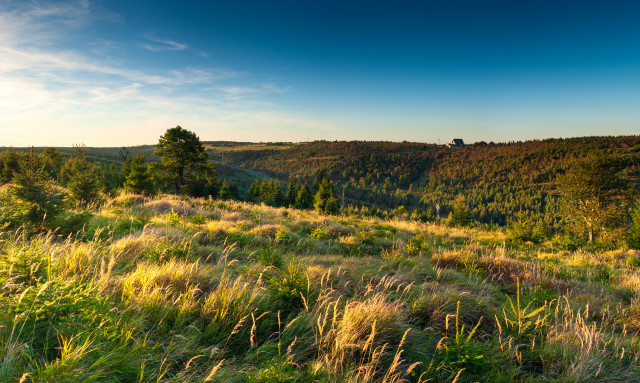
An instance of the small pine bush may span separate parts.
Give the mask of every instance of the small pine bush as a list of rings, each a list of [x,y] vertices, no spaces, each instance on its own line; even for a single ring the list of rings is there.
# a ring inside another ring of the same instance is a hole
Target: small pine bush
[[[304,273],[304,270],[300,263],[292,260],[284,270],[279,270],[273,275],[267,278],[268,289],[276,307],[281,311],[287,315],[303,308],[310,292],[307,278]]]
[[[283,265],[283,258],[280,252],[272,247],[267,247],[256,252],[256,259],[261,263],[266,266],[271,266],[279,268]]]
[[[635,249],[640,249],[640,202],[635,208],[632,213],[631,218],[632,222],[628,232],[627,239],[627,243],[630,248]]]
[[[26,162],[19,172],[14,174],[12,185],[0,195],[0,222],[6,222],[11,226],[31,225],[42,223],[45,217],[52,218],[61,213],[65,206],[65,196],[61,189],[57,187],[53,181],[43,170],[39,155],[31,151],[27,157]]]

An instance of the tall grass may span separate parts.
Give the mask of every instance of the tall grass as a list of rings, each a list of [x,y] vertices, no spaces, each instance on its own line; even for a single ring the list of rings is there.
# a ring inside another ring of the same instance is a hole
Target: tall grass
[[[388,382],[564,382],[591,381],[640,382],[640,311],[638,303],[638,272],[625,249],[606,252],[556,250],[544,244],[514,248],[506,245],[504,233],[399,221],[321,216],[312,212],[241,203],[162,196],[152,199],[122,194],[96,210],[84,231],[74,235],[3,230],[0,240],[0,381],[67,382]]]

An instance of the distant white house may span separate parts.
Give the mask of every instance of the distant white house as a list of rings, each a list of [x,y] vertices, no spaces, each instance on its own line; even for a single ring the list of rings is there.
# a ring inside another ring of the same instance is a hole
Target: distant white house
[[[458,138],[456,138],[450,143],[445,145],[448,147],[451,148],[463,148],[465,145],[463,140]]]

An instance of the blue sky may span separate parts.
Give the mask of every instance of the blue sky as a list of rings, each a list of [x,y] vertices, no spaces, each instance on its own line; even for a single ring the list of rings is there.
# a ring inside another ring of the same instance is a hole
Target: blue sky
[[[640,117],[640,5],[634,1],[351,1],[125,1],[115,0],[29,1],[0,0],[0,146],[49,145],[68,146],[76,142],[98,147],[155,143],[165,129],[178,125],[197,133],[204,140],[272,141],[341,140],[346,139],[445,142],[457,136],[468,141],[504,141],[576,136],[638,134]]]

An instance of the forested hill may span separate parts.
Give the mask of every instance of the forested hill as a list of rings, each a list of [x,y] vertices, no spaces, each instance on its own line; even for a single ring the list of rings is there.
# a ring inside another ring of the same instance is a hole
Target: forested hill
[[[564,218],[559,208],[555,181],[557,175],[563,173],[571,159],[584,156],[595,151],[605,151],[620,158],[630,179],[637,180],[640,166],[640,136],[623,136],[619,137],[589,137],[504,143],[478,143],[459,149],[451,149],[431,144],[356,141],[348,142],[319,141],[295,145],[288,149],[272,150],[249,150],[230,153],[226,157],[230,163],[269,174],[283,180],[293,175],[309,179],[319,170],[324,169],[340,191],[344,186],[347,204],[384,207],[392,209],[400,205],[430,213],[436,204],[442,205],[441,214],[446,216],[458,194],[465,196],[474,218],[480,221],[504,224],[510,219],[527,218],[542,222],[551,227],[561,224]]]
[[[418,182],[431,166],[439,149],[437,145],[420,143],[372,142],[361,141],[341,142],[316,141],[297,145],[285,150],[268,150],[246,151],[229,153],[226,158],[240,166],[267,172],[277,177],[287,178],[291,175],[311,178],[320,170],[326,170],[334,180],[343,182],[351,180],[359,181],[362,176],[370,184],[384,184],[389,179],[388,185],[408,187],[412,182]]]
[[[410,215],[414,218],[434,219],[436,204],[441,206],[440,215],[445,218],[452,209],[455,199],[463,195],[473,219],[478,222],[504,225],[511,221],[533,221],[551,230],[564,227],[566,214],[561,211],[557,190],[556,177],[564,172],[571,160],[598,151],[604,151],[620,159],[628,178],[637,184],[640,174],[640,136],[623,136],[619,137],[590,137],[490,144],[482,142],[456,149],[438,145],[411,142],[321,141],[294,144],[288,143],[208,142],[203,143],[222,180],[238,187],[234,198],[247,199],[251,183],[258,179],[255,172],[264,173],[285,183],[293,176],[310,185],[319,171],[324,170],[334,184],[339,204],[343,203],[348,212],[366,207],[365,215],[385,212],[400,217]],[[111,190],[123,182],[121,172],[122,165],[121,148],[87,148],[83,150],[87,159],[101,164],[106,189]],[[150,163],[159,160],[153,155],[154,145],[125,148],[130,155],[143,154]],[[1,157],[0,164],[5,169],[1,171],[10,176],[9,159]],[[71,156],[77,148],[57,148],[64,157]]]

